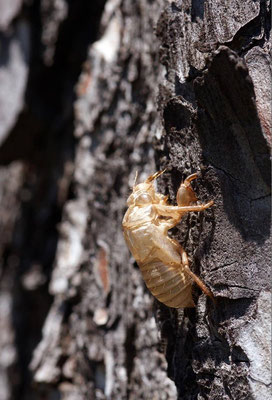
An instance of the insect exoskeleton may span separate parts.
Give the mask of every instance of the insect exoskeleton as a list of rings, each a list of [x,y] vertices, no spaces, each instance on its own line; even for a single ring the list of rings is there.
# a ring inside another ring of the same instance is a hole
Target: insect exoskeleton
[[[194,192],[190,184],[191,181],[197,178],[197,174],[193,174],[187,177],[178,190],[176,199],[178,206],[173,206],[168,204],[167,197],[155,191],[154,184],[154,180],[161,175],[164,171],[160,171],[150,176],[142,183],[136,185],[136,178],[133,188],[133,190],[127,201],[128,207],[122,222],[125,240],[142,273],[145,282],[148,288],[155,297],[161,302],[170,307],[178,308],[185,307],[193,307],[194,303],[192,297],[192,282],[194,281],[199,285],[203,292],[212,297],[212,294],[206,286],[190,269],[187,254],[179,243],[168,236],[168,230],[177,225],[185,213],[202,211],[213,205],[213,201],[200,205],[194,204],[197,200]]]

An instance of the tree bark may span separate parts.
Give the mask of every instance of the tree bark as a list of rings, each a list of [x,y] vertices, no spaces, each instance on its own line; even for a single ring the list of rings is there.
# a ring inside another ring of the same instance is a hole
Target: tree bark
[[[105,399],[269,399],[271,389],[270,368],[270,279],[271,211],[270,207],[271,79],[269,59],[270,5],[268,1],[199,1],[127,0],[85,1],[45,0],[29,2],[14,1],[0,5],[1,52],[0,57],[0,175],[1,179],[0,304],[1,353],[0,358],[0,400],[61,398],[66,400]],[[166,168],[166,172],[158,179],[158,191],[168,195],[173,205],[179,183],[191,173],[198,172],[199,178],[192,183],[200,202],[214,200],[215,206],[203,212],[189,214],[170,234],[181,243],[189,255],[191,269],[204,281],[214,294],[214,302],[193,286],[195,309],[171,309],[156,301],[146,289],[138,267],[128,252],[122,234],[121,223],[136,171],[140,181],[157,170]]]

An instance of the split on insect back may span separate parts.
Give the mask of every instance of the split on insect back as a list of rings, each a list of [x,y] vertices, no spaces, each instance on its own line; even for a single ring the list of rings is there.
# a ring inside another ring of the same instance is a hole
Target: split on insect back
[[[203,282],[190,270],[187,254],[178,241],[168,237],[168,231],[179,223],[184,215],[189,212],[203,211],[213,205],[213,200],[201,205],[195,204],[197,199],[190,182],[198,177],[196,173],[188,176],[180,186],[176,195],[177,206],[168,205],[168,197],[154,191],[154,180],[166,171],[162,170],[148,177],[144,182],[137,184],[137,173],[134,182],[133,190],[127,200],[128,208],[122,222],[125,240],[142,273],[144,281],[151,292],[159,301],[170,307],[179,308],[194,306],[192,295],[192,285],[193,281],[197,283],[204,293],[213,298],[212,294]]]

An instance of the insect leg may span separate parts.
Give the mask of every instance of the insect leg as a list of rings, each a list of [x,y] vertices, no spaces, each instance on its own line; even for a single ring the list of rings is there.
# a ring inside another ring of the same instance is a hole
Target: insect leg
[[[189,266],[189,262],[187,254],[183,248],[181,248],[181,255],[184,272],[185,272],[194,280],[204,293],[213,299],[214,299],[214,297],[210,290],[207,287],[202,281],[199,277],[198,277],[190,270]]]
[[[166,169],[163,169],[165,170],[159,171],[157,172],[147,178],[145,182],[147,182],[145,183],[151,182],[156,179],[166,171]]]
[[[159,204],[154,205],[154,207],[158,213],[159,214],[163,216],[182,215],[188,212],[197,212],[202,211],[212,206],[214,203],[213,201],[209,201],[208,203],[200,205],[177,206],[171,206],[167,205]]]
[[[197,212],[205,210],[210,207],[214,204],[214,201],[212,200],[207,203],[198,205],[182,206],[178,206],[176,207],[177,211],[186,212]]]

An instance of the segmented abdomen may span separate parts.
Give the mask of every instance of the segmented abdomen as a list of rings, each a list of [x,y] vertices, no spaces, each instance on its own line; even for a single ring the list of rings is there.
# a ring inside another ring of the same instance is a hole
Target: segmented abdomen
[[[148,288],[155,297],[161,302],[170,307],[176,308],[185,307],[193,307],[194,303],[192,297],[192,283],[190,278],[186,273],[182,271],[182,265],[165,265],[161,260],[155,259],[147,263],[139,265],[141,271],[145,282]]]

